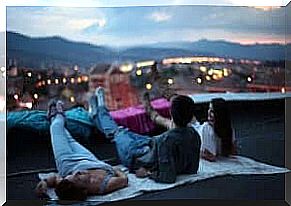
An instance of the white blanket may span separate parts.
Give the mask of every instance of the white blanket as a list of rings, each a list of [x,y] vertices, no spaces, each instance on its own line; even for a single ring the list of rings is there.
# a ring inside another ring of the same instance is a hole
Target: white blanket
[[[167,184],[157,183],[152,180],[148,178],[138,178],[133,174],[128,174],[129,182],[129,186],[120,190],[114,192],[106,195],[100,195],[88,197],[87,201],[114,201],[126,199],[134,197],[143,194],[144,192],[155,191],[163,190],[172,188],[180,185],[187,184],[206,179],[219,176],[228,175],[235,175],[258,174],[264,174],[285,173],[290,171],[287,169],[269,165],[262,163],[256,161],[245,157],[239,156],[235,156],[230,158],[220,158],[215,162],[209,162],[201,159],[199,169],[197,174],[189,175],[182,175],[178,176],[176,182],[172,184]],[[53,200],[57,200],[57,197],[53,189],[49,189],[48,193],[49,197]],[[42,179],[44,178],[49,174],[39,174],[39,178]],[[123,171],[127,169],[121,166],[120,166]]]

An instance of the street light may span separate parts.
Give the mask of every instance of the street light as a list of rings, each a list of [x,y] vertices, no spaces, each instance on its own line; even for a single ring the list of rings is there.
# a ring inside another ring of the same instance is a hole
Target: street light
[[[202,80],[199,76],[196,80],[197,84],[201,84],[202,82]]]
[[[152,88],[152,84],[148,83],[146,85],[146,89],[149,90],[153,89]]]
[[[174,83],[174,80],[171,78],[168,79],[168,84],[170,84],[170,85]]]
[[[142,71],[143,70],[140,69],[136,70],[136,74],[137,76],[141,76],[142,75]]]
[[[36,99],[38,99],[38,94],[36,92],[34,95],[35,100]]]
[[[247,79],[248,82],[252,82],[252,77],[248,76]]]

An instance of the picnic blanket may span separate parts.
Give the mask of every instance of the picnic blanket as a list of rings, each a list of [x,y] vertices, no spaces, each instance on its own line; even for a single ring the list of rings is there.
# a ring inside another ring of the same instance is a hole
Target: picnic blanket
[[[129,182],[129,186],[109,194],[92,196],[88,197],[86,201],[95,201],[100,202],[115,201],[127,199],[135,197],[141,195],[146,192],[150,192],[164,190],[176,187],[182,185],[196,182],[202,180],[220,176],[229,175],[238,175],[261,174],[266,174],[285,173],[290,171],[288,169],[274,166],[259,162],[249,158],[241,156],[234,156],[229,158],[225,158],[221,157],[215,162],[211,162],[201,159],[200,160],[199,170],[197,174],[189,175],[182,175],[178,176],[175,183],[169,184],[157,183],[151,179],[147,178],[138,178],[133,174],[128,174]],[[48,192],[49,197],[53,200],[57,200],[57,197],[53,189],[49,189]],[[38,178],[42,179],[47,177],[48,173],[40,173]],[[120,168],[124,171],[128,172],[127,168],[120,165]]]

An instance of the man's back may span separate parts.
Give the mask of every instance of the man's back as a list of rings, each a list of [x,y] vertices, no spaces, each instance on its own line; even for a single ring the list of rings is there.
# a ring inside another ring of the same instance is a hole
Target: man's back
[[[157,137],[155,141],[156,145],[156,153],[157,157],[156,166],[156,171],[153,176],[154,179],[159,182],[175,182],[177,174],[192,174],[197,172],[199,165],[200,150],[201,142],[199,134],[192,128],[188,127],[183,128],[175,128],[168,131]]]

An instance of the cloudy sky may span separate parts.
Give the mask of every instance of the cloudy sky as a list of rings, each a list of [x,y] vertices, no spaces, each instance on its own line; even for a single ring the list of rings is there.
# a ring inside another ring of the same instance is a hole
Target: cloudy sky
[[[201,39],[219,40],[223,39],[228,41],[237,42],[244,44],[261,43],[285,43],[285,7],[265,7],[261,8],[247,7],[214,6],[199,6],[176,6],[132,7],[107,8],[47,7],[19,7],[11,6],[7,7],[7,30],[17,32],[34,37],[53,36],[61,36],[71,40],[86,42],[100,45],[121,46],[128,46],[160,42],[183,41],[195,41]]]

